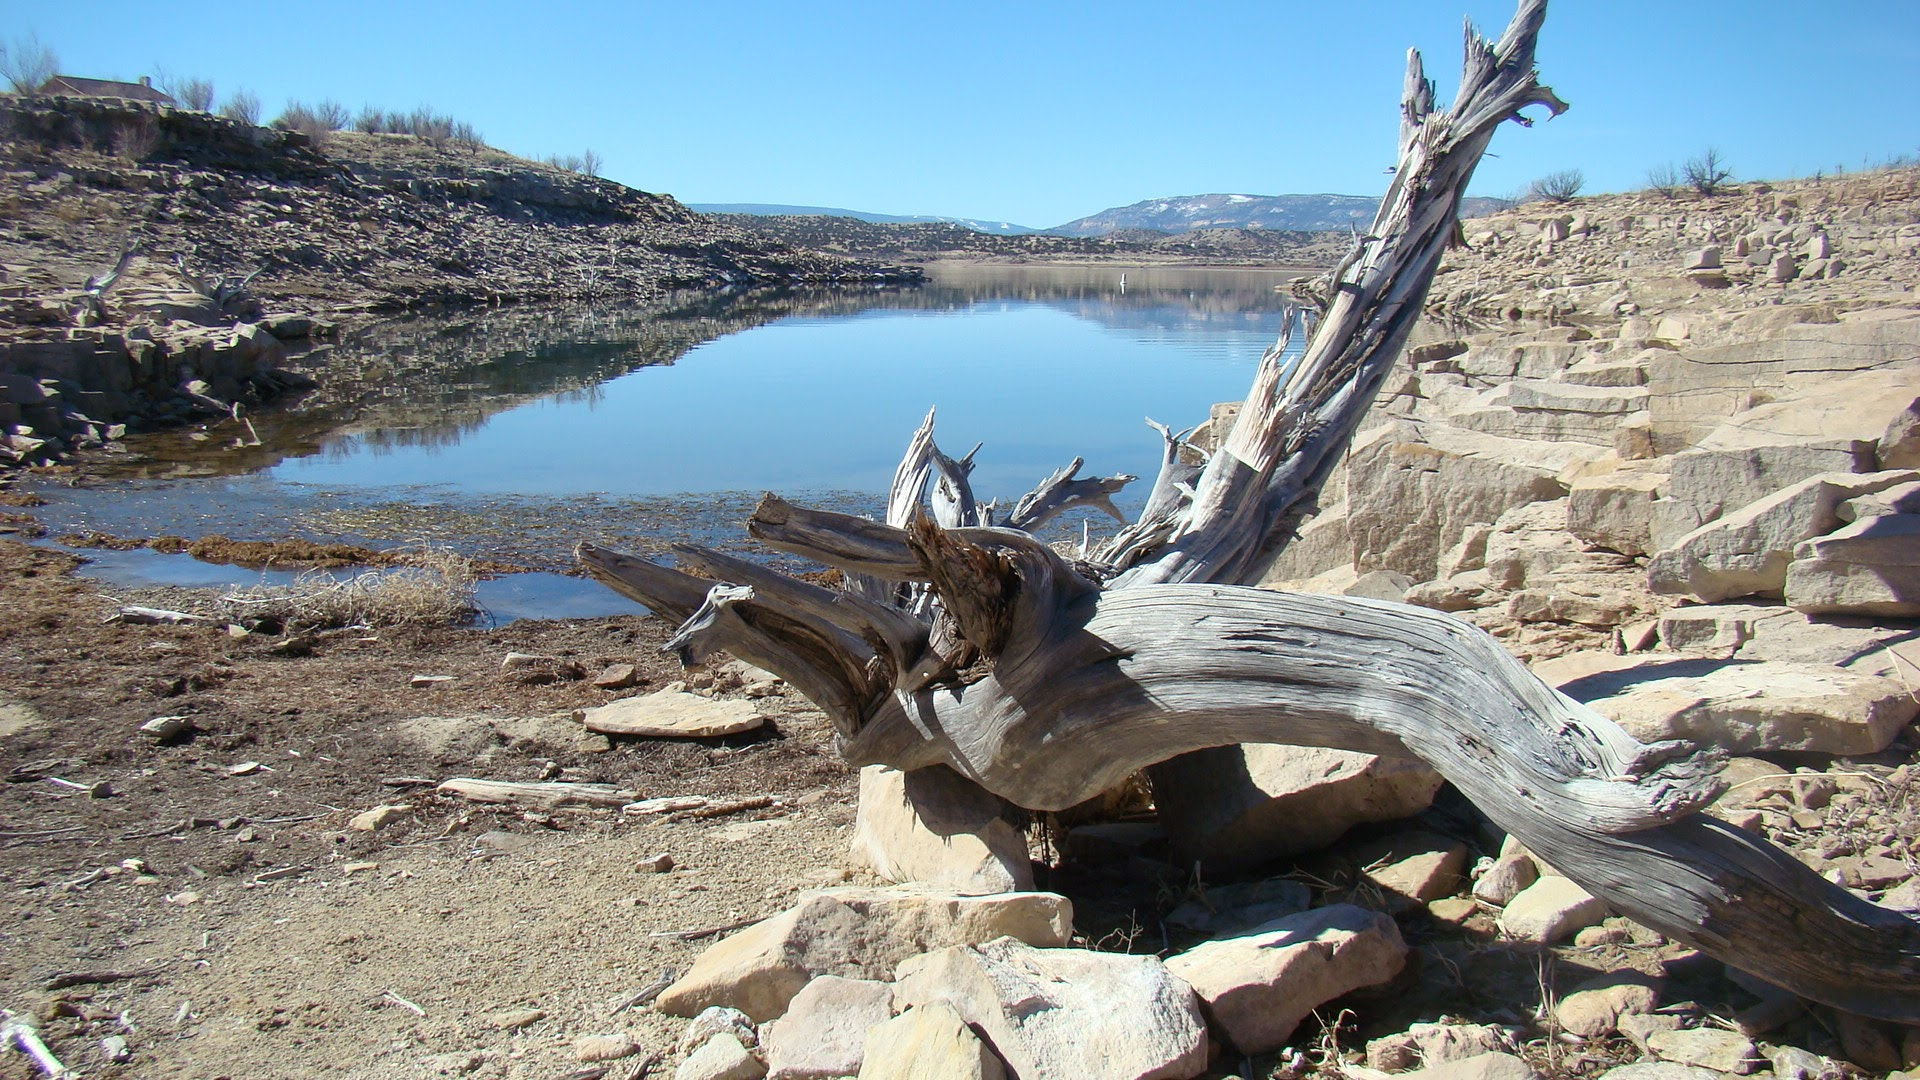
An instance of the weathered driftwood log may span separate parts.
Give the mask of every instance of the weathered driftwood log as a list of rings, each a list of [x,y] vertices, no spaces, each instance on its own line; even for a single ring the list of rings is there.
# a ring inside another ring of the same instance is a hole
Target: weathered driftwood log
[[[953,460],[934,445],[930,416],[901,464],[884,522],[806,510],[769,496],[748,526],[763,543],[844,570],[851,588],[826,590],[718,552],[682,546],[679,571],[584,545],[578,555],[597,578],[684,625],[669,646],[688,657],[722,649],[785,676],[831,717],[848,760],[910,769],[943,762],[998,795],[1036,810],[1069,807],[1154,762],[1206,747],[1265,741],[1417,755],[1427,760],[1511,834],[1624,913],[1782,987],[1855,1012],[1920,1024],[1920,922],[1857,899],[1758,837],[1694,813],[1719,790],[1712,757],[1676,743],[1641,745],[1604,718],[1546,687],[1481,631],[1436,612],[1357,599],[1289,595],[1240,587],[1285,538],[1287,518],[1311,502],[1382,382],[1420,310],[1472,171],[1496,126],[1530,104],[1564,108],[1532,70],[1545,0],[1526,0],[1497,46],[1469,33],[1460,100],[1437,112],[1417,54],[1409,59],[1397,175],[1373,227],[1329,279],[1329,303],[1301,357],[1289,362],[1286,337],[1263,360],[1247,402],[1221,449],[1203,464],[1166,428],[1164,464],[1144,513],[1109,543],[1072,562],[1017,528],[997,528],[967,482],[974,453]],[[1027,525],[1049,504],[1104,499],[1100,484],[1073,489],[1071,467],[1021,503]]]

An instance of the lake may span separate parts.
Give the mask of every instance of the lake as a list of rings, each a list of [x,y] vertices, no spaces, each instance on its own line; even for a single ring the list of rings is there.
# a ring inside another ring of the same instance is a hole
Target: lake
[[[1157,468],[1161,443],[1146,417],[1183,429],[1204,420],[1212,403],[1239,399],[1285,316],[1283,287],[1299,270],[938,264],[922,289],[674,297],[645,307],[499,309],[379,324],[305,361],[322,384],[295,404],[203,430],[133,436],[88,487],[39,489],[51,502],[37,512],[53,533],[98,530],[124,536],[223,534],[237,539],[332,538],[382,547],[424,540],[548,570],[565,569],[579,539],[646,553],[681,538],[743,550],[743,521],[763,491],[848,512],[877,513],[904,447],[929,408],[937,408],[940,445],[956,457],[981,442],[974,479],[978,495],[1009,504],[1051,471],[1082,455],[1088,474],[1130,473],[1143,478],[1116,501],[1137,508]],[[127,582],[186,580],[170,556],[133,554],[94,571]],[[591,613],[556,595],[554,613]]]

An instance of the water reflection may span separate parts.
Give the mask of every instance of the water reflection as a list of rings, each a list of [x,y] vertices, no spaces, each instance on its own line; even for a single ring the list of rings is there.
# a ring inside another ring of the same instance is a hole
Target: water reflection
[[[542,566],[564,566],[570,545],[581,537],[643,550],[682,536],[735,546],[739,522],[766,489],[859,513],[876,510],[902,448],[928,406],[939,406],[942,441],[957,452],[983,440],[975,482],[983,497],[1011,499],[1078,454],[1091,472],[1152,476],[1160,443],[1142,421],[1147,415],[1182,428],[1203,420],[1211,403],[1237,398],[1284,319],[1286,271],[1119,267],[1016,267],[943,264],[922,289],[681,296],[630,309],[516,308],[381,323],[311,361],[321,385],[295,405],[202,433],[147,436],[133,442],[114,484],[54,494],[43,518],[55,531],[88,528],[130,535],[335,536],[375,545],[429,538],[452,540],[462,549]]]

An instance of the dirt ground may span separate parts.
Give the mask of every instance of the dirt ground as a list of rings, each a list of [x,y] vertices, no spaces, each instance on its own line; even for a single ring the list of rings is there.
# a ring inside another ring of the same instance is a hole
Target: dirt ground
[[[575,1069],[574,1037],[627,1030],[646,1046],[670,1046],[683,1022],[635,1009],[612,1015],[607,1003],[692,960],[711,940],[673,937],[779,911],[796,890],[840,881],[853,810],[853,777],[830,751],[825,720],[797,697],[761,700],[773,723],[761,733],[705,742],[607,741],[586,736],[569,712],[625,694],[500,666],[508,651],[556,655],[594,669],[615,661],[637,663],[653,687],[684,677],[656,648],[666,627],[648,618],[516,623],[498,630],[342,631],[287,652],[270,636],[231,637],[225,627],[108,624],[118,602],[70,575],[73,557],[0,540],[0,859],[0,1007],[36,1014],[61,1061],[96,1077],[561,1076]],[[516,811],[439,794],[427,783],[457,775],[505,780],[574,779],[616,783],[641,795],[778,796],[776,806],[708,821],[633,820],[613,810]],[[138,728],[157,716],[189,716],[199,734],[165,745]],[[354,814],[395,803],[411,809],[377,833],[349,828]],[[23,1054],[0,1054],[0,1078],[36,1076]],[[526,1026],[503,1028],[500,1012],[543,1012]],[[635,869],[662,851],[676,863],[667,874]],[[409,686],[418,673],[454,676],[431,690]],[[124,1038],[128,1058],[116,1064],[102,1040]]]

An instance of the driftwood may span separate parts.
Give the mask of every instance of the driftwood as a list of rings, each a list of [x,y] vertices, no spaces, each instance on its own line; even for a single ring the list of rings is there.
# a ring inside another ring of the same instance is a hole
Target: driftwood
[[[583,544],[578,557],[597,578],[683,625],[668,647],[690,660],[719,649],[782,675],[829,714],[847,760],[909,769],[944,763],[998,795],[1031,809],[1061,809],[1096,795],[1143,767],[1193,750],[1255,741],[1416,755],[1433,765],[1500,826],[1621,912],[1778,986],[1856,1013],[1920,1023],[1920,921],[1857,899],[1762,839],[1697,812],[1722,790],[1715,756],[1683,743],[1640,744],[1607,719],[1547,687],[1482,631],[1435,611],[1352,598],[1293,595],[1247,588],[1325,481],[1417,320],[1471,174],[1494,129],[1529,104],[1564,109],[1532,69],[1545,0],[1526,0],[1497,46],[1469,32],[1460,100],[1437,112],[1417,52],[1409,57],[1398,170],[1374,225],[1328,279],[1326,313],[1288,320],[1288,335],[1264,357],[1246,404],[1219,451],[1202,465],[1171,429],[1159,428],[1167,452],[1145,511],[1110,541],[1070,560],[1018,528],[997,527],[966,481],[974,453],[952,460],[934,445],[930,416],[902,462],[883,522],[805,509],[768,496],[748,524],[763,543],[845,571],[850,587],[831,591],[719,552],[680,546],[676,570]],[[1052,478],[1020,506],[1065,502],[1077,465]],[[1313,331],[1299,360],[1287,360],[1289,336]],[[1076,497],[1096,505],[1107,496],[1097,486]]]

